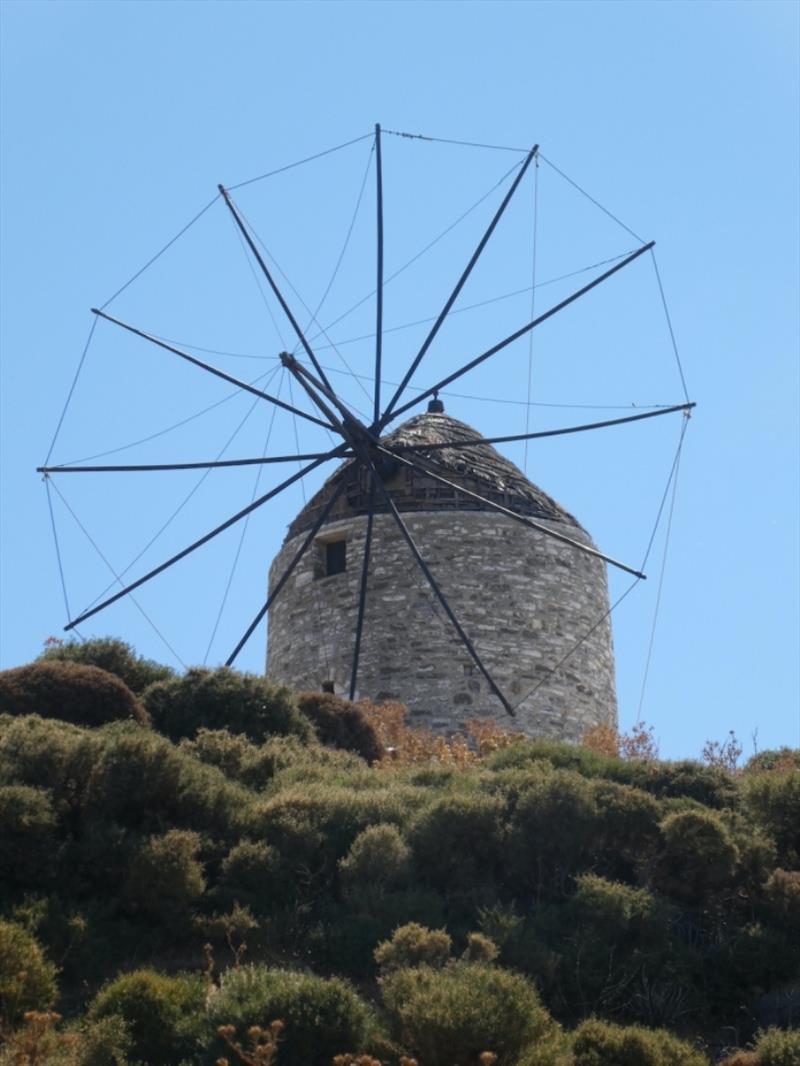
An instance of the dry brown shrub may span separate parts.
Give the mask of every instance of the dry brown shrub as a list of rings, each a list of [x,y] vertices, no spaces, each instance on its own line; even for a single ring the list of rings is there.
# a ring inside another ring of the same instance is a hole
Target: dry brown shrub
[[[738,761],[744,749],[732,729],[724,742],[706,740],[702,750],[702,759],[707,765],[725,770],[733,773],[737,768]]]
[[[412,727],[407,724],[407,707],[396,700],[377,705],[370,700],[361,700],[358,705],[374,727],[385,753],[379,766],[399,765],[436,764],[463,768],[474,764],[490,754],[522,739],[522,734],[505,731],[492,719],[474,719],[465,724],[466,733],[445,737],[425,727]]]
[[[284,1024],[280,1019],[272,1022],[268,1028],[257,1026],[250,1027],[247,1033],[250,1043],[250,1048],[244,1048],[236,1039],[236,1028],[231,1025],[219,1027],[217,1031],[239,1060],[247,1066],[272,1066],[276,1063],[280,1036]],[[228,1059],[220,1058],[215,1066],[230,1066]]]
[[[80,1037],[74,1033],[59,1033],[57,1028],[62,1016],[52,1011],[45,1012],[31,1011],[24,1014],[23,1027],[10,1035],[2,1059],[4,1066],[46,1066],[50,1063],[57,1063],[61,1066],[77,1066],[79,1061]]]
[[[760,1060],[757,1053],[739,1050],[719,1061],[718,1066],[760,1066]]]
[[[592,727],[584,733],[581,742],[583,746],[604,756],[642,762],[653,762],[658,760],[659,754],[658,744],[654,736],[654,727],[643,722],[637,722],[629,733],[622,733],[611,726],[603,724]]]

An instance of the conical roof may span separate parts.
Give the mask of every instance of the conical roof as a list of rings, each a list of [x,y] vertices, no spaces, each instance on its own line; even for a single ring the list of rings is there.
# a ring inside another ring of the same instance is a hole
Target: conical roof
[[[412,417],[382,439],[386,445],[415,459],[449,481],[518,513],[579,528],[579,523],[553,499],[530,481],[517,466],[504,457],[475,430],[466,424],[442,412],[429,412]],[[423,473],[387,459],[380,458],[380,474],[399,511],[450,510],[492,510],[483,503],[457,492]],[[345,489],[326,520],[331,523],[353,515],[365,514],[368,510],[369,484],[361,465],[351,459],[343,463],[308,502],[289,527],[288,539],[309,528],[342,480],[346,481]],[[385,503],[376,493],[375,508],[377,512],[387,511]],[[457,442],[468,442],[468,447],[446,447]]]

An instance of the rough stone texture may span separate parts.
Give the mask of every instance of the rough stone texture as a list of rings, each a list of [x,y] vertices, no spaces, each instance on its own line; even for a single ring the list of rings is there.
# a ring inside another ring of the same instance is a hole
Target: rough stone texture
[[[617,725],[613,656],[604,563],[446,489],[431,479],[390,463],[382,471],[383,479],[450,604],[497,684],[518,711],[513,725],[531,735],[578,741],[587,728],[600,723]],[[368,597],[357,696],[380,700],[399,699],[408,705],[413,721],[448,733],[474,717],[493,717],[506,724],[511,722],[454,632],[386,509],[375,516]],[[331,680],[337,693],[348,694],[366,524],[363,476],[354,463],[344,463],[300,513],[270,571],[271,588],[293,558],[313,520],[342,477],[349,479],[344,495],[270,610],[268,660],[269,675],[300,689],[317,689]],[[577,522],[467,426],[443,415],[422,415],[401,426],[386,442],[402,448],[411,443],[474,439],[470,455],[448,447],[415,453],[440,473],[516,511],[534,515],[539,523],[589,545],[593,543]],[[347,540],[347,570],[341,574],[325,577],[325,542],[343,537]]]

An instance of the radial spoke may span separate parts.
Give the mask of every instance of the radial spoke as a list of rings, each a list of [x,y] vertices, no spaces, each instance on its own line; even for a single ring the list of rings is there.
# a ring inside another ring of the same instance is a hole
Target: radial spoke
[[[329,385],[325,374],[307,340],[300,326],[274,280],[263,258],[256,247],[249,232],[231,199],[227,190],[220,184],[218,188],[234,218],[237,225],[266,278],[273,292],[290,322],[300,342],[320,376]]]
[[[37,472],[48,475],[56,473],[103,473],[169,471],[234,467],[326,459],[330,453],[307,453],[302,454],[226,460],[165,464],[116,465],[94,466],[61,466],[36,468]]]
[[[105,319],[165,350],[169,351],[192,364],[232,384],[245,391],[264,399],[292,413],[327,429],[331,428],[327,423],[294,407],[278,398],[234,377],[219,369],[196,358],[168,343],[150,334],[120,320],[98,309],[92,308],[92,313]]]
[[[514,181],[505,196],[466,267],[436,320],[418,353],[396,390],[383,416],[382,424],[386,423],[395,405],[426,353],[467,280],[491,236],[538,150],[538,145],[535,145],[528,154]]]
[[[253,502],[207,534],[142,577],[129,585],[122,588],[119,592],[84,612],[64,627],[68,631],[144,584],[205,544],[274,497],[329,459],[341,456],[345,450],[345,446],[341,445],[337,448],[332,450],[323,458],[317,459]]]
[[[383,299],[384,245],[383,220],[383,197],[381,143],[381,127],[376,123],[375,131],[376,173],[377,246],[376,321],[375,377],[374,386],[374,423],[377,424],[380,418],[380,396],[381,382]]]
[[[459,622],[421,553],[389,493],[370,460],[373,484],[377,486],[395,520],[406,543],[464,646],[489,685],[491,690],[498,698],[509,715],[514,716],[514,710],[495,682],[480,658],[474,646]]]
[[[398,446],[405,452],[429,451],[447,449],[459,449],[478,445],[517,442],[569,434],[626,424],[677,412],[688,412],[697,405],[691,402],[684,404],[676,405],[620,418],[544,431],[539,431],[523,434],[485,438],[481,437],[444,442],[434,442],[426,444],[411,444]]]
[[[301,560],[303,556],[346,486],[346,481],[343,477],[304,540],[302,545],[292,559],[278,582],[236,646],[226,661],[226,666],[231,666],[284,587],[289,578]]]
[[[349,697],[351,701],[355,699],[365,611],[374,516],[374,502],[375,490],[374,481],[370,478],[368,511],[359,595],[357,621],[350,681]]]
[[[436,473],[426,464],[410,460],[395,451],[380,447],[380,451],[397,461],[439,482],[497,512],[505,515],[550,537],[568,545],[584,553],[599,559],[640,579],[646,579],[646,575],[572,538],[557,532],[526,516],[519,514],[464,487]]]
[[[654,246],[655,242],[648,242],[623,260],[527,324],[450,375],[419,394],[412,400],[397,408],[390,414],[385,414],[381,421],[381,429],[402,414],[422,401],[438,392],[548,319],[572,303],[636,259]]]

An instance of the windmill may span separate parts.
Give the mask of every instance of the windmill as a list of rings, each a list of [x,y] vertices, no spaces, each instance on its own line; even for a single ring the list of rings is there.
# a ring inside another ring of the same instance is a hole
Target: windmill
[[[66,629],[71,630],[166,571],[330,461],[345,463],[304,511],[274,567],[269,593],[225,660],[231,666],[269,612],[272,632],[279,628],[282,599],[291,601],[304,566],[307,570],[316,553],[341,554],[342,537],[330,538],[330,528],[343,521],[343,503],[355,508],[360,520],[355,583],[342,628],[347,649],[347,668],[335,679],[319,679],[353,698],[366,693],[360,685],[376,531],[389,525],[441,621],[449,627],[448,649],[458,648],[460,670],[475,675],[478,690],[505,714],[515,715],[531,694],[512,693],[498,677],[498,669],[482,653],[431,560],[395,490],[399,476],[436,490],[457,504],[450,511],[466,511],[500,520],[505,530],[512,526],[538,545],[551,543],[560,561],[583,559],[603,585],[606,564],[641,580],[643,569],[617,561],[596,548],[575,522],[529,482],[523,486],[513,471],[504,470],[501,487],[459,471],[459,456],[495,455],[493,445],[585,432],[678,413],[687,416],[694,405],[688,401],[607,420],[547,430],[480,438],[466,426],[454,432],[439,396],[452,385],[573,304],[652,249],[654,242],[643,242],[593,278],[411,397],[412,380],[423,369],[429,352],[532,164],[538,164],[538,145],[525,153],[500,203],[426,335],[391,392],[386,388],[383,355],[384,252],[382,131],[379,125],[371,136],[375,163],[376,247],[374,382],[369,417],[360,416],[332,382],[255,235],[229,190],[220,184],[219,196],[297,341],[295,352],[281,351],[280,364],[308,403],[303,406],[243,380],[171,342],[109,313],[105,308],[92,309],[95,316],[303,421],[322,428],[334,438],[326,451],[185,463],[44,465],[38,469],[47,480],[66,473],[113,473],[201,469],[289,462],[304,464],[294,473],[170,557],[69,620]],[[547,650],[552,661],[540,668],[550,676],[606,625],[609,611],[604,593],[590,605],[597,617],[578,619],[586,634],[571,630]],[[419,437],[420,421],[389,432],[397,420],[428,401],[426,431]],[[602,720],[616,715],[613,694],[599,713]],[[430,427],[447,430],[439,440]],[[613,690],[613,658],[608,670]],[[393,579],[405,581],[406,568]],[[586,572],[579,572],[576,580],[586,582]],[[581,717],[573,732],[588,723]],[[538,693],[543,679],[532,686]]]

